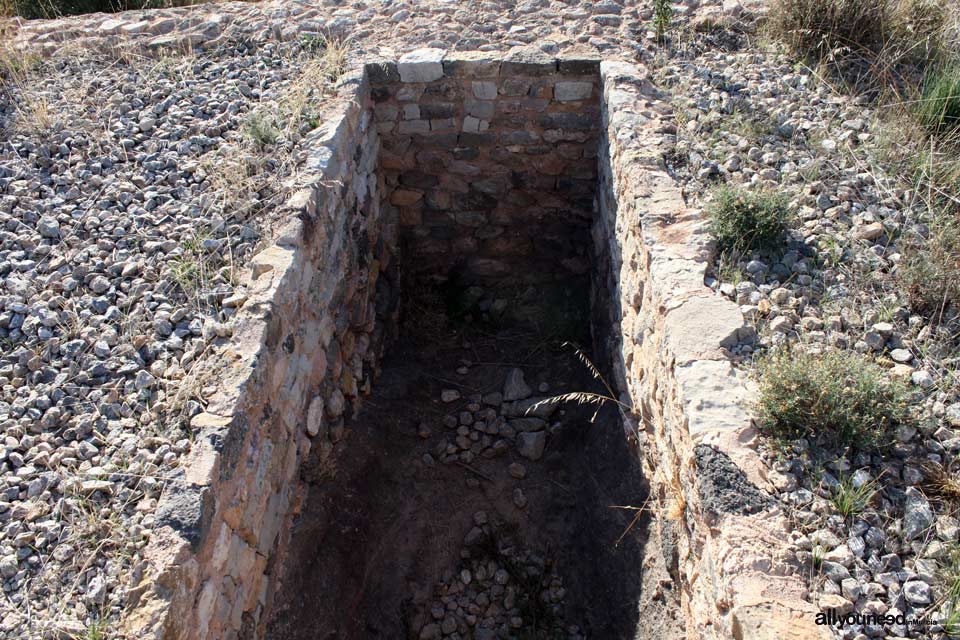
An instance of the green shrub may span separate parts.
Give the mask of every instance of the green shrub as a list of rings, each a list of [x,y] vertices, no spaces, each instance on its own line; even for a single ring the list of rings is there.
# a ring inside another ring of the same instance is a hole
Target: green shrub
[[[730,251],[743,252],[754,250],[772,250],[781,246],[788,219],[788,199],[785,195],[766,191],[753,191],[724,186],[714,191],[712,200],[706,208],[711,231],[717,239],[718,248],[723,254]]]
[[[671,0],[654,0],[654,6],[653,25],[657,41],[661,42],[665,39],[666,33],[670,27],[672,19],[673,11]]]
[[[243,126],[243,132],[245,137],[255,146],[259,149],[274,144],[280,139],[281,133],[277,126],[274,123],[272,119],[259,112],[253,112],[246,119]]]
[[[917,104],[917,115],[920,122],[926,129],[932,133],[940,135],[950,134],[960,129],[960,62],[930,70],[923,81],[919,100]]]
[[[912,306],[917,311],[926,315],[938,323],[960,313],[960,222],[950,215],[945,215],[931,224],[931,234],[929,238],[912,242],[907,245],[902,262],[898,269],[898,276]]]
[[[828,446],[853,446],[866,449],[882,445],[890,428],[908,418],[907,400],[908,388],[904,382],[891,378],[887,372],[865,356],[852,352],[836,351],[814,354],[784,349],[769,354],[759,362],[757,370],[759,387],[758,424],[762,430],[776,438],[786,440],[805,437]]]

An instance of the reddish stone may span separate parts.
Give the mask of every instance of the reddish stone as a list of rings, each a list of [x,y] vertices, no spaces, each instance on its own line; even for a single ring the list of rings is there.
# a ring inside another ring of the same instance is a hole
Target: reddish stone
[[[391,195],[390,202],[395,205],[400,206],[408,206],[418,202],[422,199],[423,195],[421,192],[403,189],[396,189]]]

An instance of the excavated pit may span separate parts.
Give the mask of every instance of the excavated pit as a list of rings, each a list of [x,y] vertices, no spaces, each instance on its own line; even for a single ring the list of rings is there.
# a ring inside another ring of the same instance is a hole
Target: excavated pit
[[[597,62],[479,61],[445,64],[438,78],[433,69],[369,66],[371,127],[353,154],[357,167],[369,167],[370,191],[380,194],[376,216],[384,220],[382,233],[356,233],[358,244],[376,243],[379,269],[375,306],[386,351],[369,394],[355,411],[329,428],[331,446],[313,449],[300,468],[304,499],[291,527],[289,544],[278,560],[279,585],[269,609],[266,637],[280,640],[334,638],[618,638],[669,637],[671,630],[645,628],[642,619],[674,617],[667,574],[647,547],[646,486],[635,447],[615,403],[535,402],[567,393],[611,394],[570,345],[580,345],[608,381],[614,379],[607,362],[607,312],[591,308],[608,304],[607,275],[593,270],[592,239],[601,119],[599,69]]]
[[[590,638],[772,637],[787,627],[799,638],[820,637],[803,569],[783,547],[786,516],[750,490],[751,509],[733,508],[723,487],[760,487],[765,481],[753,441],[750,382],[731,360],[729,348],[756,337],[738,307],[703,284],[714,251],[704,221],[663,166],[677,130],[667,100],[637,65],[514,51],[507,55],[420,49],[341,78],[323,124],[305,138],[303,185],[274,216],[279,224],[271,244],[255,256],[242,276],[244,299],[232,331],[203,363],[205,409],[190,420],[195,440],[178,473],[168,480],[157,507],[157,521],[122,625],[130,637],[197,638]],[[571,401],[538,404],[538,398],[583,393],[616,394],[626,409],[605,401],[598,414]],[[579,342],[613,389],[609,391],[563,342]]]

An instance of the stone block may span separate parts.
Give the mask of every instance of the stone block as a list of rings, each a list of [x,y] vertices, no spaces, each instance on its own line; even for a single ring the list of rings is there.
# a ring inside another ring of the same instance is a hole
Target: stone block
[[[403,120],[419,120],[421,116],[420,108],[419,104],[413,103],[410,103],[402,105],[403,115]]]
[[[402,189],[396,189],[391,195],[390,202],[394,205],[402,207],[407,207],[420,201],[424,195],[421,192]]]
[[[501,81],[499,92],[501,95],[514,97],[519,96],[524,96],[529,92],[531,84],[530,82],[521,78],[507,78]]]
[[[398,130],[400,134],[408,135],[411,134],[425,134],[430,132],[430,124],[428,120],[419,120],[406,120],[400,121]]]
[[[536,50],[520,49],[510,53],[507,58],[501,63],[500,72],[502,76],[524,75],[529,76],[543,76],[557,72],[557,60],[548,55]]]
[[[435,186],[440,182],[437,176],[428,174],[421,171],[408,171],[401,174],[400,179],[400,183],[406,187],[417,189],[426,189]]]
[[[678,366],[695,360],[723,358],[722,348],[730,348],[737,344],[740,330],[744,325],[744,320],[737,305],[731,301],[709,294],[690,298],[681,305],[667,313],[665,324],[666,328],[666,339]],[[666,282],[662,286],[670,286]]]
[[[425,119],[435,119],[450,118],[456,116],[456,108],[454,104],[450,103],[428,103],[420,105],[420,109],[421,117]]]
[[[364,69],[371,84],[385,84],[400,81],[400,76],[398,70],[397,65],[394,61],[385,60],[381,61],[374,61],[366,63]]]
[[[487,52],[458,52],[449,54],[443,61],[444,74],[449,77],[460,78],[485,78],[496,77],[500,70],[500,60],[494,56],[498,55]]]
[[[504,145],[524,145],[536,143],[541,140],[540,134],[535,131],[505,131],[500,133],[500,142]]]
[[[471,85],[473,94],[476,98],[484,100],[492,100],[497,98],[498,90],[496,83],[491,81],[473,81]]]
[[[550,79],[534,82],[530,87],[529,94],[530,98],[541,98],[547,100],[553,99],[554,95],[554,82]]]
[[[593,83],[589,82],[557,82],[555,88],[555,99],[561,102],[568,102],[586,100],[592,96],[593,90]]]
[[[430,119],[430,128],[431,132],[451,132],[456,130],[457,128],[458,121],[453,118]]]
[[[317,436],[320,431],[323,417],[323,397],[318,395],[314,397],[309,406],[307,414],[306,429],[308,434],[312,437]]]
[[[551,113],[545,113],[538,116],[538,124],[545,129],[557,129],[571,131],[587,131],[595,129],[600,125],[598,119],[594,114],[579,112],[553,112]]]
[[[561,74],[578,75],[599,75],[600,69],[600,59],[560,58],[558,62],[558,69]]]
[[[406,83],[425,83],[443,78],[443,67],[442,62],[445,50],[437,48],[422,48],[410,52],[402,56],[398,63],[398,69],[400,81]]]
[[[470,115],[480,119],[491,120],[495,113],[495,106],[494,102],[475,100],[468,100],[464,102],[464,108],[467,115]]]

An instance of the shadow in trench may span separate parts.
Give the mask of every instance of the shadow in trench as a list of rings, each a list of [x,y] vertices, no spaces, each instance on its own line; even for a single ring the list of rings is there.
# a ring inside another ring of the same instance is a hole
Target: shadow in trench
[[[571,351],[518,326],[494,331],[471,326],[434,335],[405,335],[383,361],[383,374],[353,421],[334,468],[306,464],[303,474],[310,487],[308,499],[294,526],[281,587],[274,600],[267,637],[275,640],[390,638],[618,638],[665,637],[661,630],[640,624],[647,521],[628,508],[643,506],[648,491],[636,455],[625,439],[618,411],[608,403],[591,423],[596,407],[563,403],[544,424],[526,424],[506,404],[494,403],[510,371],[520,369],[533,397],[603,389]],[[520,454],[509,431],[530,428],[546,435],[542,457],[534,461]],[[444,403],[443,390],[457,389],[459,399]],[[461,453],[479,451],[465,463]]]

